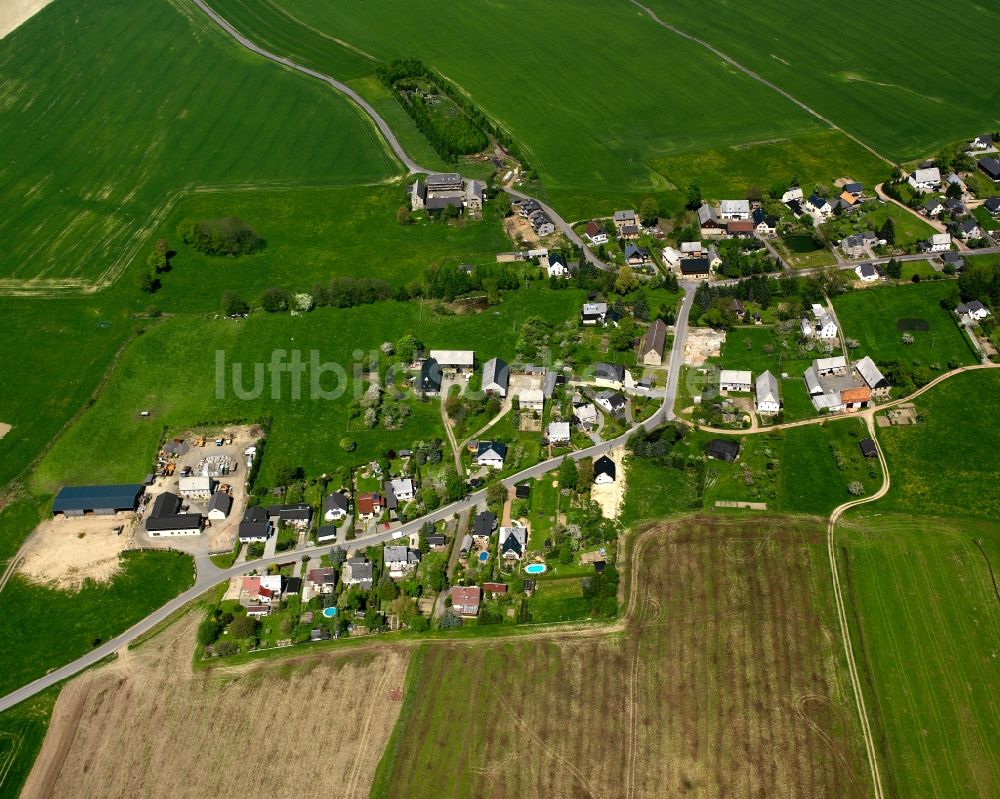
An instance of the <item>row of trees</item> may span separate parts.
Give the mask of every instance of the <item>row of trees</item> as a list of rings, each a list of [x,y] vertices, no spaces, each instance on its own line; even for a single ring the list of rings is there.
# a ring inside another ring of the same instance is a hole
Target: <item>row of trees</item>
[[[266,245],[265,239],[247,222],[236,216],[228,216],[223,218],[200,220],[184,219],[177,228],[178,235],[186,244],[207,255],[220,256],[234,256],[247,255],[260,250]]]

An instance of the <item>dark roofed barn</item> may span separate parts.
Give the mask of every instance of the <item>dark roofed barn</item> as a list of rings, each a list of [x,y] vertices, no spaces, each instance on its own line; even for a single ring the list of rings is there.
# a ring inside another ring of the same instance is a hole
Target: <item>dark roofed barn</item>
[[[869,438],[859,440],[859,447],[861,452],[865,458],[873,458],[877,457],[878,451],[875,442]]]
[[[714,439],[709,444],[707,450],[708,457],[718,460],[733,462],[737,459],[740,451],[740,446],[738,442],[720,439]]]
[[[60,514],[67,516],[81,516],[88,512],[97,515],[112,515],[121,511],[135,511],[144,488],[141,484],[121,484],[117,485],[77,486],[63,487],[55,499],[52,508],[53,515]]]

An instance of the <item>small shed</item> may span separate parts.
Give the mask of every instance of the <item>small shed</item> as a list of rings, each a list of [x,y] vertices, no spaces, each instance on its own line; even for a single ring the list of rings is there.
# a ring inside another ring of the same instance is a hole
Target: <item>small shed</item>
[[[875,443],[870,437],[859,441],[859,448],[862,454],[866,458],[875,458],[879,454]]]

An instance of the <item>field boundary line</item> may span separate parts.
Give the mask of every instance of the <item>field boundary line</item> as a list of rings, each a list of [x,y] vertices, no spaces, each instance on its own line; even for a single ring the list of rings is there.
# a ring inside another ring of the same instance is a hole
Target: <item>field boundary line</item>
[[[776,92],[809,114],[850,139],[880,160],[893,167],[899,165],[880,153],[855,135],[845,130],[840,126],[791,94],[791,93],[747,67],[708,42],[664,21],[652,10],[636,0],[629,1],[648,15],[652,21],[677,35],[690,41],[708,50],[728,64],[742,72],[749,77]]]

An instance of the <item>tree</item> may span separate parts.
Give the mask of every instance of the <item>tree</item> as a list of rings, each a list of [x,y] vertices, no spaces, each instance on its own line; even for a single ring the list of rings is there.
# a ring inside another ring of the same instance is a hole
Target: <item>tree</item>
[[[853,481],[849,484],[848,489],[849,493],[854,496],[860,496],[864,494],[864,488],[863,484],[859,481]]]
[[[413,223],[412,213],[408,207],[404,206],[400,206],[397,210],[396,215],[396,220],[399,225],[404,227]]]
[[[222,306],[223,314],[228,317],[243,314],[249,312],[249,306],[246,300],[234,291],[228,290],[222,295]]]
[[[567,456],[563,460],[559,468],[558,477],[560,487],[574,490],[577,488],[579,477],[577,466],[574,460]]]
[[[636,285],[637,281],[630,265],[625,264],[620,267],[615,284],[616,291],[620,294],[625,294],[630,292]]]
[[[401,361],[408,363],[412,362],[416,350],[421,346],[418,341],[412,334],[406,334],[396,343],[396,352]]]
[[[580,460],[577,464],[578,477],[577,482],[578,487],[581,492],[587,489],[593,481],[594,474],[593,461],[590,457]]]
[[[640,205],[639,214],[643,226],[651,227],[657,223],[659,214],[659,209],[656,200],[651,197],[646,197]]]
[[[279,287],[271,287],[264,291],[261,300],[261,306],[265,311],[273,313],[286,311],[289,309],[290,297],[289,292]]]
[[[356,441],[346,437],[341,439],[339,443],[342,449],[347,452],[353,452],[356,448]]]
[[[432,486],[427,486],[421,490],[421,496],[424,506],[427,511],[432,511],[437,509],[441,503],[441,498],[436,489]]]
[[[241,614],[234,619],[230,626],[229,631],[234,638],[240,639],[244,639],[253,637],[257,629],[258,623],[256,619],[245,614]]]
[[[488,504],[496,505],[500,505],[505,501],[507,494],[507,489],[499,482],[490,484],[487,488],[487,500]]]
[[[889,277],[895,280],[899,280],[901,278],[902,270],[901,264],[893,257],[886,265],[886,272]]]
[[[197,635],[198,643],[203,646],[209,645],[215,642],[222,632],[222,626],[221,621],[211,617],[203,620],[199,626]]]
[[[161,284],[159,279],[156,278],[150,269],[141,276],[140,283],[140,288],[144,293],[153,294],[159,289]]]
[[[699,182],[693,182],[688,186],[685,207],[690,210],[697,210],[702,204],[702,197]]]
[[[879,237],[887,242],[887,244],[891,246],[895,244],[895,228],[893,218],[887,218],[879,230]]]
[[[950,183],[946,191],[946,197],[953,199],[961,199],[963,195],[961,184],[956,182],[957,183]]]

